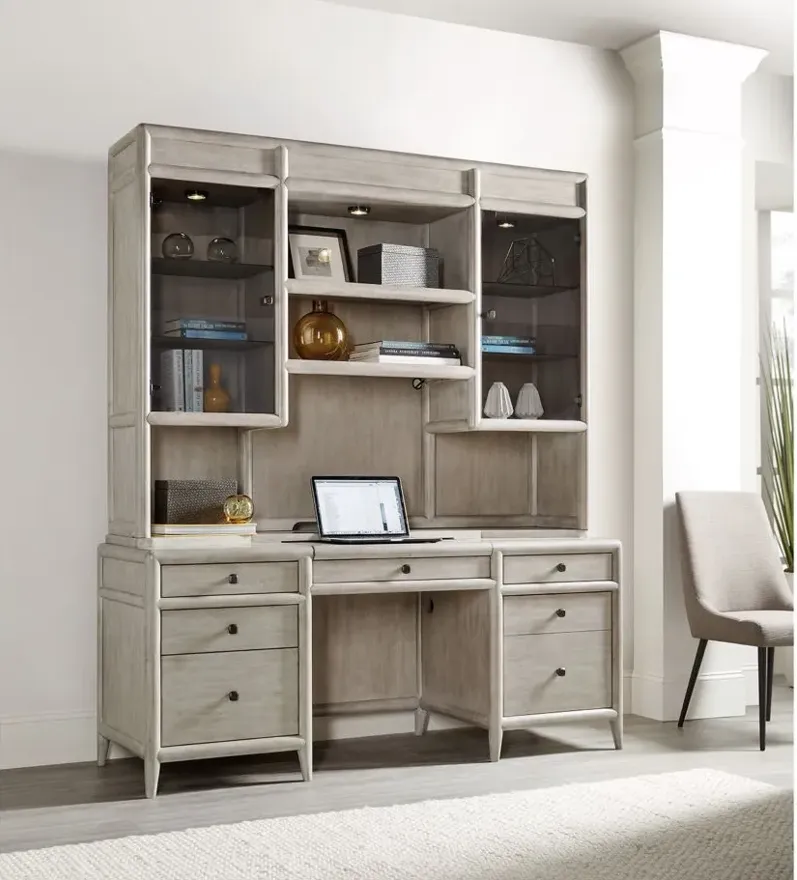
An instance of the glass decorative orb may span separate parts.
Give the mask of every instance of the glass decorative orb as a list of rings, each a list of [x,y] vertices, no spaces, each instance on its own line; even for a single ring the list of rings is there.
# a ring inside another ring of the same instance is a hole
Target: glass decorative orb
[[[329,311],[327,301],[313,300],[313,309],[298,320],[293,330],[293,342],[297,354],[301,359],[316,360],[345,360],[349,352],[349,336],[346,327],[338,317]]]
[[[174,233],[167,236],[162,243],[162,253],[165,258],[174,259],[188,259],[192,257],[194,253],[194,246],[190,237],[183,233]]]
[[[233,240],[225,237],[217,237],[210,241],[207,250],[207,260],[225,262],[235,262],[238,258],[237,246]]]

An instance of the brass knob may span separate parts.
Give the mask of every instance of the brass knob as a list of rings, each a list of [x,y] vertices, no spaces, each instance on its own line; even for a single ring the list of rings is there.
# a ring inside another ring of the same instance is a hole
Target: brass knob
[[[564,677],[566,674],[566,669],[562,667],[560,667],[555,670],[555,674],[560,677]]]
[[[564,618],[566,615],[566,610],[561,608],[556,610],[556,616],[560,618]]]
[[[238,633],[238,625],[233,623],[233,624],[228,625],[227,630],[228,634],[234,635]]]
[[[411,567],[410,565],[405,563],[401,567],[401,572],[405,574],[409,574],[411,571]]]
[[[566,564],[561,562],[557,564],[556,569],[558,572],[565,572],[567,568]]]
[[[239,700],[239,694],[237,691],[233,690],[234,691],[229,692],[228,697],[229,700],[234,702]]]
[[[231,573],[228,578],[228,582],[233,585],[238,584],[238,575],[235,573]]]

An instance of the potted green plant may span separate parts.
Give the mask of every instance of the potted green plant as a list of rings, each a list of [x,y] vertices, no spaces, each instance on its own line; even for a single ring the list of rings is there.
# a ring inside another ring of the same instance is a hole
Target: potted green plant
[[[775,535],[790,585],[793,590],[794,555],[794,409],[790,347],[792,343],[784,327],[782,332],[772,329],[766,340],[762,357],[762,384],[766,413],[766,438],[762,473],[765,496]],[[793,686],[794,671],[793,662],[793,649],[788,651],[789,657],[785,667],[788,683]]]

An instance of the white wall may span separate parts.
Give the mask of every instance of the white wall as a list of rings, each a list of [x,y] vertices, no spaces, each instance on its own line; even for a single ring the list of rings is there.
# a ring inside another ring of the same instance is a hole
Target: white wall
[[[617,55],[585,47],[352,9],[306,0],[193,0],[66,4],[6,0],[0,41],[0,241],[8,255],[0,263],[0,321],[8,328],[1,351],[4,384],[2,571],[0,630],[0,767],[93,758],[95,545],[103,539],[105,486],[105,159],[108,146],[140,121],[216,129],[585,172],[589,173],[590,397],[589,513],[592,535],[619,537],[628,547],[624,564],[630,573],[632,425],[631,402],[632,129],[630,85]],[[42,505],[31,517],[14,512],[12,500],[33,491]],[[625,613],[630,646],[630,605]]]

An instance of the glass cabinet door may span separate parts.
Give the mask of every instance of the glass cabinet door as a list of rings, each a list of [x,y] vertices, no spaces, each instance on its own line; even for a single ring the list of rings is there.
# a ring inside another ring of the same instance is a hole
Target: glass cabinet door
[[[581,236],[579,219],[503,214],[487,211],[482,214],[482,296],[481,349],[483,418],[507,418],[578,421],[582,419],[582,342]],[[507,396],[497,382],[507,389],[511,413],[507,409]]]
[[[189,424],[194,413],[219,414],[220,424],[226,418],[232,422],[235,414],[275,414],[275,296],[274,249],[276,218],[274,189],[156,178],[151,180],[151,282],[150,286],[151,380],[151,421],[158,422],[158,413],[184,413]]]

